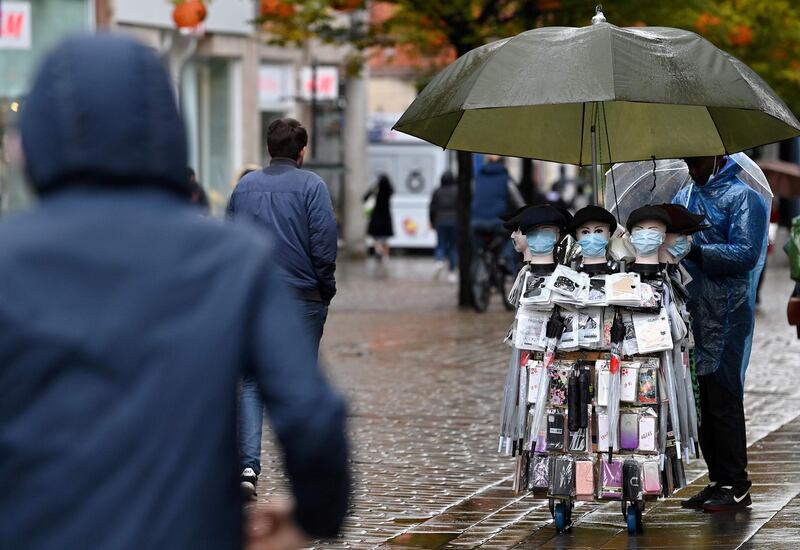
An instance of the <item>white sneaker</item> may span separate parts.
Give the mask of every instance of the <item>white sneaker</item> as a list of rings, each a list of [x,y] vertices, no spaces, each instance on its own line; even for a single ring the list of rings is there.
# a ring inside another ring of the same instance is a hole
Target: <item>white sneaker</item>
[[[243,470],[240,476],[240,484],[242,495],[245,500],[254,500],[256,497],[256,489],[258,477],[252,468],[247,467]]]
[[[434,279],[438,279],[441,275],[443,271],[445,266],[445,262],[441,260],[437,260],[436,262],[435,260],[433,275]]]
[[[458,277],[456,271],[452,271],[448,273],[447,278],[447,282],[450,283],[457,283],[458,281]]]

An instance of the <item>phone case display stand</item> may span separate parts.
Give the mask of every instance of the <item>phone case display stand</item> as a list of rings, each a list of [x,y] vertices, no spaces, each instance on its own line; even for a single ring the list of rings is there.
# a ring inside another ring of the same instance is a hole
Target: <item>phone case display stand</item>
[[[684,464],[699,456],[697,417],[689,361],[693,343],[685,300],[686,290],[664,270],[654,274],[622,273],[590,277],[559,264],[550,276],[526,272],[516,293],[518,304],[516,319],[507,339],[513,348],[507,370],[498,452],[517,458],[513,487],[516,492],[530,491],[548,498],[557,531],[569,529],[575,501],[618,500],[630,533],[640,532],[645,501],[668,495],[685,485]]]

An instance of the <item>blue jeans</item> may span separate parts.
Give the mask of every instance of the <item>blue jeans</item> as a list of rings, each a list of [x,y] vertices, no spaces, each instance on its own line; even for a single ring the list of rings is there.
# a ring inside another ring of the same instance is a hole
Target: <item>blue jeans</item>
[[[437,246],[435,252],[435,260],[442,261],[447,257],[449,264],[449,271],[455,270],[457,257],[456,236],[456,225],[453,223],[442,223],[436,225],[437,239]]]
[[[259,475],[261,470],[261,463],[260,459],[264,409],[262,396],[257,382],[253,376],[243,376],[239,405],[239,438],[240,460],[242,469],[250,467]],[[315,354],[318,355],[320,342],[328,311],[328,307],[321,302],[301,300],[295,300],[300,315],[311,338],[311,342],[314,347]]]

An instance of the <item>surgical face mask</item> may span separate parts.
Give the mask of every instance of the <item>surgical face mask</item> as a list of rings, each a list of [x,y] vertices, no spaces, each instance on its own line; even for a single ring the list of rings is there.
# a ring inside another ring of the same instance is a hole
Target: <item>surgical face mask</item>
[[[526,235],[529,250],[535,255],[542,255],[551,254],[553,251],[557,240],[557,236],[555,232],[549,229],[537,229]]]
[[[687,236],[681,235],[675,241],[671,246],[667,247],[667,251],[674,257],[678,260],[683,259],[688,253],[690,249],[690,244]]]
[[[603,235],[597,234],[590,234],[581,237],[578,241],[578,243],[581,247],[584,257],[593,258],[604,257],[606,253],[606,249],[608,241]]]
[[[631,237],[631,242],[636,250],[638,255],[643,256],[650,256],[657,252],[664,239],[664,234],[658,231],[651,229],[639,229],[634,232]]]

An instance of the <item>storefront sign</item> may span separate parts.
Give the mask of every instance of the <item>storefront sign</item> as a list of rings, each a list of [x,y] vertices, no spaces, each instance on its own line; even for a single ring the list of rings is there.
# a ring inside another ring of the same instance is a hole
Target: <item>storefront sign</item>
[[[319,100],[334,100],[338,98],[339,86],[339,72],[337,67],[331,66],[318,66],[316,69],[316,98]],[[303,67],[301,74],[301,95],[305,100],[310,100],[312,96],[312,67]]]
[[[31,45],[31,7],[29,3],[25,2],[6,2],[0,2],[0,49],[30,49]]]
[[[258,81],[259,93],[259,102],[261,110],[266,111],[278,111],[287,109],[294,102],[294,75],[293,66],[286,64],[262,64],[259,69],[259,77]]]

